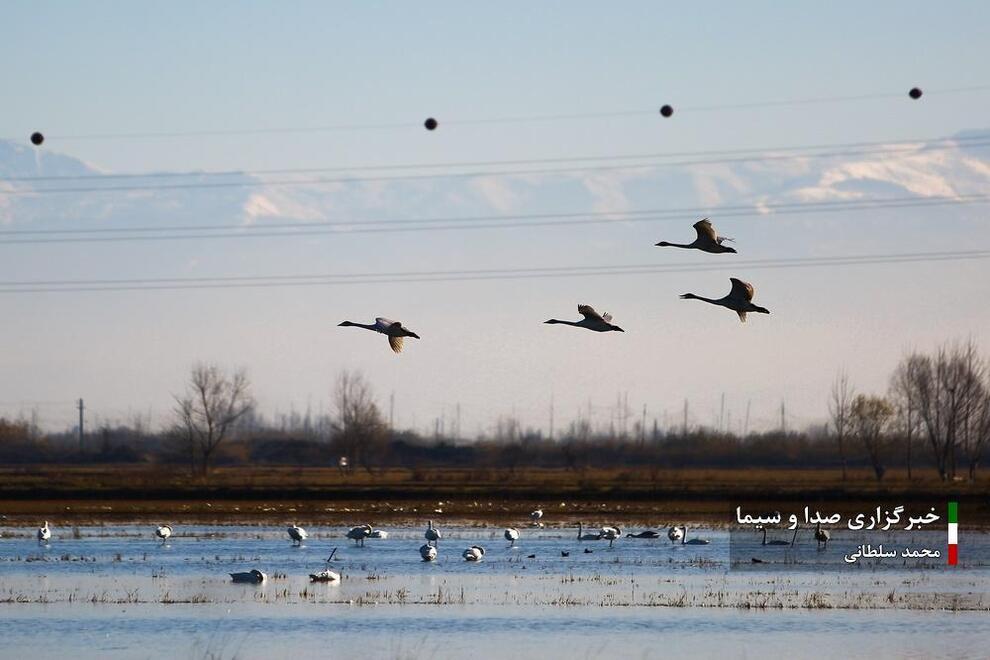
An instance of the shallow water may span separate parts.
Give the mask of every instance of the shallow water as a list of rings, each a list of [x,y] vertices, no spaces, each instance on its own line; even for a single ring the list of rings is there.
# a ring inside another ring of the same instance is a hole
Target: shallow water
[[[170,655],[198,657],[338,657],[459,658],[482,651],[485,658],[662,657],[672,654],[812,657],[826,644],[833,657],[984,657],[990,637],[990,561],[990,533],[961,534],[962,567],[918,566],[918,560],[848,564],[842,559],[858,539],[837,537],[825,552],[805,537],[793,548],[761,546],[759,536],[700,529],[688,535],[711,540],[708,546],[673,545],[666,540],[619,539],[611,549],[605,541],[578,542],[572,529],[521,529],[522,538],[511,548],[498,528],[444,527],[438,562],[419,561],[423,529],[392,529],[388,540],[369,539],[362,548],[343,538],[344,529],[315,529],[301,548],[292,546],[283,529],[254,526],[179,526],[167,545],[156,541],[150,528],[125,525],[53,530],[52,544],[39,547],[31,530],[0,528],[0,619],[4,632],[0,656],[23,658],[47,638],[71,645],[78,658],[151,657],[166,649]],[[342,575],[340,583],[310,584],[307,574],[320,570],[333,547],[338,549],[331,567]],[[944,549],[944,529],[904,535],[901,543]],[[264,570],[270,578],[262,585],[231,584],[229,571]],[[460,551],[474,543],[487,548],[484,562],[463,562]],[[765,563],[729,563],[732,557],[758,557]]]

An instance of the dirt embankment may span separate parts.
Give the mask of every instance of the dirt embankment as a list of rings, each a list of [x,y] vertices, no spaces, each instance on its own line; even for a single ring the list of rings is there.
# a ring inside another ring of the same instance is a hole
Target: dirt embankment
[[[287,514],[330,522],[351,520],[359,513],[373,514],[380,519],[418,519],[430,515],[451,519],[483,521],[525,516],[532,508],[541,507],[557,522],[592,516],[643,521],[682,518],[713,523],[729,523],[738,505],[750,510],[794,512],[806,505],[845,514],[901,505],[919,515],[932,506],[941,512],[949,500],[960,501],[961,515],[969,526],[990,526],[990,479],[982,477],[975,482],[943,482],[927,474],[910,479],[896,471],[879,484],[866,472],[852,472],[844,482],[837,471],[820,470],[696,469],[673,470],[637,469],[592,470],[490,469],[397,469],[343,472],[333,468],[258,467],[218,468],[207,477],[195,477],[173,466],[113,466],[22,466],[0,469],[0,516],[17,517],[57,516],[79,522],[168,517],[212,522],[232,518],[247,520],[281,519]]]

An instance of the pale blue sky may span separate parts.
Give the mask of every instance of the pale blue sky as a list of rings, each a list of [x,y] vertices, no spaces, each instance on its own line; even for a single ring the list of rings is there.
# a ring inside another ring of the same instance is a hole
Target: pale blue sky
[[[181,2],[168,4],[103,2],[6,2],[0,54],[5,62],[3,135],[21,137],[40,127],[53,135],[418,121],[428,116],[459,118],[656,108],[668,101],[676,107],[906,90],[914,84],[935,88],[983,84],[990,49],[984,34],[990,10],[983,2],[689,3],[630,2],[504,3],[483,7],[476,3]],[[983,105],[957,97],[942,101],[933,97],[898,114],[875,102],[736,112],[729,122],[725,113],[680,114],[665,124],[651,117],[602,123],[518,126],[512,130],[466,127],[433,133],[397,131],[254,138],[73,142],[72,154],[117,170],[140,170],[436,160],[483,154],[491,158],[529,153],[570,155],[575,145],[595,152],[644,147],[701,149],[927,136],[984,122]]]
[[[0,137],[22,141],[35,129],[50,136],[44,147],[112,172],[329,166],[553,157],[930,138],[989,128],[990,92],[905,98],[911,85],[933,90],[990,83],[987,3],[615,3],[283,3],[6,2],[0,12],[0,81],[3,91]],[[551,391],[560,423],[591,400],[603,407],[627,390],[631,408],[675,416],[688,396],[696,423],[710,423],[723,390],[737,420],[752,399],[754,426],[770,425],[783,398],[799,424],[821,418],[828,382],[843,365],[864,389],[883,389],[887,373],[905,348],[973,335],[989,350],[987,305],[987,261],[789,271],[726,272],[589,279],[230,291],[23,295],[4,298],[8,318],[0,330],[0,415],[24,409],[9,402],[87,397],[93,410],[113,418],[133,408],[165,413],[192,360],[203,359],[248,366],[264,411],[325,403],[334,372],[343,367],[363,369],[384,399],[395,390],[399,423],[422,425],[460,401],[467,431],[489,427],[498,414],[516,412],[526,423],[545,426]],[[604,227],[143,244],[0,246],[2,280],[267,274],[700,261],[705,255],[665,252],[651,246],[661,238],[690,238],[693,216],[680,221]],[[797,172],[732,172],[714,168],[705,176],[659,170],[657,176],[451,182],[330,188],[291,199],[323,217],[371,218],[681,207],[794,197]],[[714,220],[748,258],[920,251],[990,246],[984,206],[854,215]],[[986,154],[978,151],[947,164],[933,161],[876,176],[874,193],[990,192]],[[206,191],[161,200],[152,212],[141,197],[129,199],[125,214],[137,224],[237,221],[212,214],[244,203],[239,193]],[[63,140],[59,136],[399,122],[411,128],[252,136]],[[730,274],[750,279],[773,314],[741,326],[729,312],[676,300],[683,291],[720,296]],[[444,120],[658,108],[664,102],[678,109],[670,121],[653,116],[494,125],[449,125]],[[380,338],[332,327],[340,320],[370,321],[376,314],[399,318],[425,337],[396,358]],[[86,203],[95,197],[117,206],[121,196],[62,196],[5,221],[31,228],[62,214],[101,226]],[[540,325],[546,317],[571,318],[579,301],[614,312],[626,336],[602,336]],[[684,107],[903,91],[903,98],[788,107],[689,112]],[[442,123],[432,134],[416,126],[430,114]],[[54,423],[69,423],[70,410],[50,414]]]

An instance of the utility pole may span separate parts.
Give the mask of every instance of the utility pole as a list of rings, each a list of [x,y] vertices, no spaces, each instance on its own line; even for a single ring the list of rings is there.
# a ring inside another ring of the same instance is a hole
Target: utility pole
[[[725,404],[725,395],[724,391],[721,395],[720,413],[719,420],[719,432],[724,432]]]
[[[394,408],[395,396],[393,390],[390,395],[389,404],[389,428],[394,431]]]
[[[683,420],[683,435],[686,437],[688,433],[688,410],[689,408],[688,399],[685,399],[684,403]]]
[[[743,431],[743,436],[746,437],[748,436],[748,431],[750,418],[751,404],[751,399],[747,401],[745,421]]]
[[[780,411],[781,421],[781,432],[786,434],[786,418],[785,403],[782,399]]]
[[[549,415],[549,440],[552,442],[554,438],[554,396],[551,392]]]
[[[640,433],[640,447],[645,447],[646,427],[646,415],[647,407],[645,403],[643,405]]]
[[[631,412],[628,406],[628,391],[623,393],[622,412],[622,430],[623,440],[627,437],[628,424],[629,418]]]
[[[454,435],[455,439],[460,437],[461,427],[461,406],[459,402],[456,405],[456,427]]]
[[[83,449],[84,443],[84,402],[82,398],[80,398],[77,405],[79,414],[78,435],[79,447],[80,453]]]

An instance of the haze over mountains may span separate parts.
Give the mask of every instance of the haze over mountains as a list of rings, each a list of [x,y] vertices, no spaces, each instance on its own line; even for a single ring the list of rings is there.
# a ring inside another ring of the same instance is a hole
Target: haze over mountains
[[[559,421],[577,415],[589,400],[608,408],[620,392],[628,392],[631,407],[662,419],[692,400],[692,422],[709,424],[722,391],[737,410],[754,400],[753,428],[776,426],[780,401],[785,398],[794,426],[821,418],[827,382],[844,366],[862,388],[885,389],[884,376],[904,349],[982,333],[990,320],[986,305],[973,305],[990,294],[985,261],[781,270],[735,267],[731,260],[966,250],[990,246],[985,204],[739,216],[717,213],[721,206],[990,195],[990,152],[978,130],[957,135],[959,144],[899,145],[858,154],[589,171],[278,185],[269,181],[424,174],[423,170],[349,171],[290,174],[169,175],[149,178],[89,178],[105,173],[50,140],[41,148],[0,140],[0,224],[4,231],[282,224],[286,222],[355,222],[335,233],[287,237],[199,239],[1,244],[4,282],[143,278],[388,272],[591,265],[706,263],[721,269],[712,272],[585,278],[226,290],[5,294],[9,317],[0,340],[19,349],[8,357],[0,402],[88,397],[111,418],[137,408],[165,416],[193,360],[247,365],[263,412],[326,405],[334,372],[357,367],[371,377],[382,400],[396,391],[398,423],[430,428],[432,419],[462,403],[466,431],[487,430],[500,415],[515,415],[526,425],[545,427],[550,396],[554,397]],[[501,229],[354,233],[346,231],[366,221],[571,213],[613,213],[611,223]],[[720,310],[686,307],[676,297],[683,291],[722,296],[729,276],[742,276],[757,285],[757,299],[774,313],[743,326]],[[579,301],[612,312],[629,336],[623,343],[546,330],[540,321],[570,314]],[[396,359],[373,337],[337,333],[333,326],[343,318],[369,320],[378,314],[398,318],[425,337]],[[735,237],[740,254],[724,258],[652,246],[658,239],[689,242],[692,222],[708,214],[723,235]],[[709,211],[644,222],[626,222],[623,211],[700,208]],[[134,190],[41,193],[48,188],[98,188],[104,185]],[[581,363],[591,349],[602,363]],[[72,423],[69,411],[49,423]],[[9,233],[3,241],[40,237]],[[24,410],[8,404],[0,414]]]
[[[786,151],[722,156],[727,159],[754,157],[752,161],[635,168],[597,172],[525,173],[525,167],[508,168],[522,173],[513,175],[405,180],[366,180],[353,183],[305,183],[315,178],[347,178],[370,179],[441,172],[485,172],[480,166],[427,170],[415,168],[366,172],[359,168],[375,162],[359,163],[356,170],[271,175],[146,172],[149,177],[96,178],[113,174],[63,153],[0,139],[0,189],[21,193],[56,188],[85,188],[88,192],[6,195],[0,201],[0,222],[10,225],[49,223],[88,221],[115,228],[142,221],[214,224],[240,222],[378,220],[402,210],[402,218],[439,218],[466,211],[510,214],[539,212],[543,210],[616,212],[686,206],[712,207],[745,201],[756,203],[807,202],[913,196],[959,196],[990,193],[990,132],[983,130],[958,133],[959,142],[906,143],[866,148],[863,154],[845,153],[829,157],[789,157]],[[102,187],[134,187],[132,191],[92,192]],[[560,167],[595,167],[595,163],[567,163]],[[264,185],[268,181],[290,181],[290,185]],[[677,164],[694,158],[673,158]],[[182,188],[205,184],[219,187]]]

